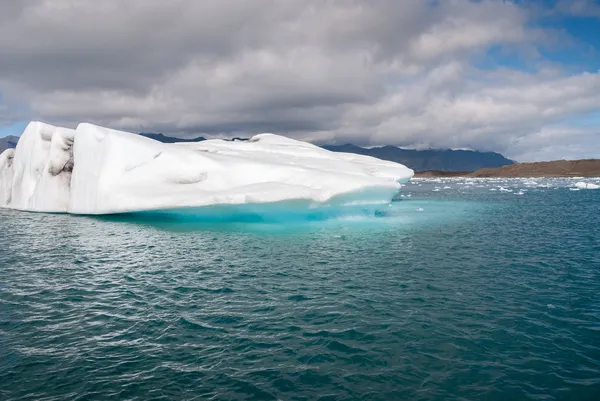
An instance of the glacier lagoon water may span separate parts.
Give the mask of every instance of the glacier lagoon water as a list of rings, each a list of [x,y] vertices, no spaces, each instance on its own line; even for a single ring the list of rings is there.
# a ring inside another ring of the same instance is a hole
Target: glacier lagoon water
[[[290,216],[283,211],[266,218],[254,213],[240,213],[231,221],[176,215],[141,214],[94,218],[0,210],[0,400],[168,399],[265,400],[383,400],[406,399],[431,400],[595,400],[600,399],[600,190],[574,190],[575,180],[501,180],[429,179],[410,182],[391,206],[341,217],[332,212]]]

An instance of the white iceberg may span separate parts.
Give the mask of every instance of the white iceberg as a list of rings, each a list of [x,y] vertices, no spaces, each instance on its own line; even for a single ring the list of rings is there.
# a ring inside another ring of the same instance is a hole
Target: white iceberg
[[[289,203],[309,208],[318,206],[389,203],[403,184],[413,176],[413,171],[400,164],[360,155],[331,152],[311,144],[271,134],[259,134],[247,141],[208,140],[203,142],[166,144],[142,136],[82,123],[74,131],[33,121],[27,127],[14,151],[5,151],[0,157],[0,206],[22,210],[84,214],[107,214],[142,211],[169,210],[192,210],[208,206]]]
[[[584,189],[600,189],[600,185],[599,185],[592,183],[582,182],[578,182],[574,184],[575,188]]]

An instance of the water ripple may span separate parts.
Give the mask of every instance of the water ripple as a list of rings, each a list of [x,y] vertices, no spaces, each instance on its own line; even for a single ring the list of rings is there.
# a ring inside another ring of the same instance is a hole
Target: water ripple
[[[416,180],[405,188],[410,196],[395,204],[384,218],[339,220],[291,227],[190,225],[143,222],[0,211],[0,400],[174,399],[339,400],[391,400],[395,399],[438,400],[597,400],[600,393],[600,218],[597,212],[600,191],[569,191],[569,181],[481,180]],[[500,187],[514,191],[489,191]]]

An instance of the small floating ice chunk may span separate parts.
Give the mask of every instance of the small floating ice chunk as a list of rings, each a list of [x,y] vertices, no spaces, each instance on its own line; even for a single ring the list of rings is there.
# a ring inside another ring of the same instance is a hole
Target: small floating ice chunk
[[[575,187],[581,189],[600,189],[600,185],[595,184],[591,183],[583,182],[578,182],[574,184]]]

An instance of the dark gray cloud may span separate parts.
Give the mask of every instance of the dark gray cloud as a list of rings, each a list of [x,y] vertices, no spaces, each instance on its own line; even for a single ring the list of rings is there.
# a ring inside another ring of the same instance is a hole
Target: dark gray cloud
[[[530,150],[537,147],[543,157],[560,157],[567,137],[586,142],[598,138],[592,129],[583,135],[564,121],[576,115],[600,109],[600,76],[596,73],[570,74],[551,64],[527,73],[504,68],[480,70],[472,63],[492,46],[504,46],[525,54],[536,54],[536,44],[547,41],[547,32],[533,27],[530,10],[507,2],[454,0],[431,2],[419,0],[328,0],[201,0],[102,0],[27,0],[0,2],[0,91],[3,95],[1,124],[29,117],[67,125],[85,121],[133,131],[158,131],[178,135],[245,135],[268,131],[320,142],[471,148],[502,151],[513,157],[541,158]]]

